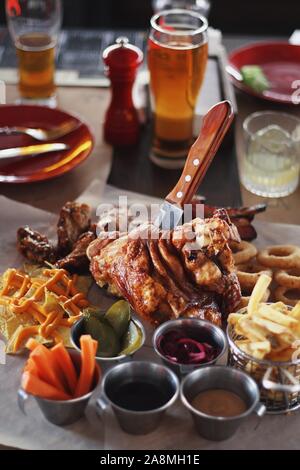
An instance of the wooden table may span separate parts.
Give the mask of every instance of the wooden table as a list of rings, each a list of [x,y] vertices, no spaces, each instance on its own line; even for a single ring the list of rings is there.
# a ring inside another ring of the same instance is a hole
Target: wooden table
[[[61,108],[77,114],[89,123],[94,131],[96,138],[96,146],[90,158],[82,165],[70,173],[54,180],[26,185],[0,185],[0,193],[10,198],[53,212],[57,212],[66,200],[76,199],[94,178],[103,177],[100,168],[101,159],[107,158],[111,151],[110,147],[102,142],[102,126],[109,99],[109,93],[108,89],[65,87],[58,90],[58,103]],[[246,116],[255,111],[268,109],[285,111],[300,115],[300,109],[287,106],[277,105],[259,100],[241,93],[237,91],[238,115],[235,134],[238,158],[240,159],[243,154],[243,142],[242,123]],[[296,224],[300,224],[300,212],[298,206],[300,199],[300,187],[297,192],[288,197],[275,200],[266,200],[269,207],[266,213],[259,216],[263,220]],[[242,44],[259,38],[253,38],[228,37],[225,42],[230,50]],[[245,205],[262,202],[262,198],[252,195],[242,187],[242,198]],[[15,86],[7,86],[7,102],[13,102],[18,96],[18,92]]]

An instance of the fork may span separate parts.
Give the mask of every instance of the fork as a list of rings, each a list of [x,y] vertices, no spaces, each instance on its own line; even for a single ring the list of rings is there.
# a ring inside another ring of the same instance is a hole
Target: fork
[[[67,121],[58,126],[51,129],[33,128],[17,126],[15,127],[10,127],[8,126],[0,128],[0,134],[10,135],[15,134],[25,134],[31,137],[36,140],[45,142],[58,139],[70,133],[79,127],[80,123],[74,120],[70,120],[72,121]]]

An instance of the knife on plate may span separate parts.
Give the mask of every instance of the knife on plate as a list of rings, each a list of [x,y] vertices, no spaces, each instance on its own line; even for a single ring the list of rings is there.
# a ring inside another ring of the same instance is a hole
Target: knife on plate
[[[222,101],[211,108],[203,118],[201,129],[197,139],[189,151],[182,174],[178,182],[174,188],[168,195],[160,208],[159,215],[155,221],[155,225],[164,230],[169,230],[175,228],[180,222],[182,218],[184,210],[184,205],[190,203],[204,177],[232,122],[234,117],[232,107],[230,101]]]
[[[0,160],[12,159],[18,157],[29,157],[41,154],[52,152],[67,150],[69,146],[63,143],[48,143],[46,144],[41,144],[21,147],[11,148],[4,149],[0,150]]]

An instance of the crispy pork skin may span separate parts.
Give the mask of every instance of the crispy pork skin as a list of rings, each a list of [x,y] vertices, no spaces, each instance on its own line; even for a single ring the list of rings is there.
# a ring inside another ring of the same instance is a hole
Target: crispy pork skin
[[[234,269],[234,261],[228,244],[229,240],[240,240],[236,227],[231,224],[225,212],[218,211],[215,216],[205,220],[196,219],[169,232],[162,232],[148,224],[139,227],[128,234],[112,233],[103,233],[88,247],[87,254],[90,260],[90,270],[98,285],[102,287],[106,286],[110,293],[125,298],[139,315],[154,324],[180,316],[202,318],[220,325],[230,311],[234,311],[241,299],[240,287]],[[152,229],[156,237],[144,237]]]

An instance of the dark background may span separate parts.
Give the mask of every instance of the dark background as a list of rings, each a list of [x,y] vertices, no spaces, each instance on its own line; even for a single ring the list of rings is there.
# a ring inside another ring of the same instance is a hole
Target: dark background
[[[212,7],[209,21],[212,26],[222,29],[224,33],[241,34],[290,35],[293,30],[299,27],[300,9],[300,0],[212,0]],[[95,28],[99,27],[114,28],[130,28],[143,29],[147,28],[152,11],[151,0],[63,0],[64,6],[64,27],[74,27]],[[0,22],[5,24],[4,5],[6,0],[1,0],[0,7]]]

